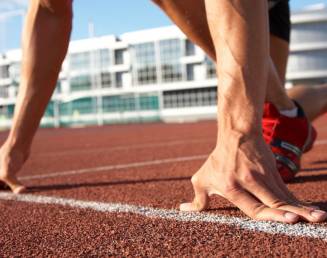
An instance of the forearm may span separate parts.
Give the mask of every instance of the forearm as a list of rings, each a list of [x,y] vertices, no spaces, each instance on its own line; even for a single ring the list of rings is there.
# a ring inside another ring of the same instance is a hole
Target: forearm
[[[210,29],[217,55],[217,67],[219,90],[219,102],[218,106],[219,126],[220,132],[226,132],[234,131],[243,134],[256,134],[261,133],[261,127],[260,123],[262,116],[262,109],[266,92],[269,63],[268,22],[266,1],[258,0],[240,0],[236,1],[224,0],[217,1],[213,0],[206,0],[206,10]]]
[[[48,3],[48,1],[32,1],[29,10],[24,30],[23,41],[23,57],[22,66],[21,83],[15,109],[13,124],[8,140],[11,145],[19,145],[24,148],[28,148],[37,129],[42,116],[54,90],[62,62],[65,56],[67,51],[71,28],[71,4],[70,0],[60,0],[55,3],[59,5],[50,7],[42,4],[43,2]]]
[[[151,0],[156,4],[163,10],[166,14],[185,34],[191,41],[201,47],[210,58],[216,59],[216,55],[208,26],[208,24],[205,13],[205,4],[203,0]]]

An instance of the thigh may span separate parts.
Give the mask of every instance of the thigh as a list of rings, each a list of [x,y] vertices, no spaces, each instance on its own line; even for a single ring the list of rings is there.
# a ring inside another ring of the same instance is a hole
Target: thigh
[[[284,82],[286,73],[287,63],[289,52],[290,28],[290,17],[289,0],[278,0],[276,1],[269,1],[270,8],[269,13],[270,40],[270,54],[278,72],[280,78],[282,82]]]

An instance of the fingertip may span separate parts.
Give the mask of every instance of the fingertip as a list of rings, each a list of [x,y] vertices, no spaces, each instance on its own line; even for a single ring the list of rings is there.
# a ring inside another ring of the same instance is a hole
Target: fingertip
[[[325,211],[319,210],[315,210],[310,213],[311,217],[315,218],[314,219],[313,223],[314,222],[321,222],[325,221],[327,217],[327,213]]]
[[[292,212],[269,208],[265,209],[254,217],[258,220],[268,221],[272,221],[276,222],[292,224],[296,223],[300,220],[300,216],[297,214]]]
[[[192,203],[181,203],[179,209],[180,207],[180,211],[194,211],[194,208]]]
[[[18,186],[13,189],[12,190],[13,193],[15,194],[19,194],[23,193],[27,191],[27,188],[24,186]]]

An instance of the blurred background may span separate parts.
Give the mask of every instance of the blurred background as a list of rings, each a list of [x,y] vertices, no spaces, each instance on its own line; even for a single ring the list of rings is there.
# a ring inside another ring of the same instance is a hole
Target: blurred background
[[[74,25],[71,44],[60,74],[55,93],[42,120],[42,127],[70,127],[122,123],[163,121],[164,122],[179,122],[215,118],[216,108],[216,87],[217,81],[214,64],[201,50],[190,42],[170,21],[159,9],[148,0],[131,0],[109,1],[100,0],[86,1],[74,0]],[[288,66],[287,79],[287,88],[302,83],[309,85],[318,84],[327,82],[327,1],[313,1],[291,0],[292,18],[291,53]],[[28,0],[0,0],[0,128],[5,129],[10,127],[20,80],[21,54],[20,46],[22,26],[27,9]]]

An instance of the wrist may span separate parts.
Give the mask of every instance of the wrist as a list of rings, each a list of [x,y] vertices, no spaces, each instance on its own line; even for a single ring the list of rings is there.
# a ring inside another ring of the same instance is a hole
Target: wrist
[[[248,114],[244,115],[237,112],[230,111],[227,113],[219,113],[218,132],[218,136],[227,137],[237,137],[246,138],[257,137],[262,135],[262,127],[261,123],[262,117],[257,114],[250,114],[250,110]],[[243,113],[245,112],[240,112]]]
[[[220,95],[218,107],[218,127],[219,133],[225,134],[225,131],[228,135],[229,133],[234,132],[241,135],[248,136],[259,136],[262,132],[262,128],[261,123],[263,112],[263,103],[256,101],[252,101],[249,99],[240,98],[240,96],[233,95],[233,98]]]
[[[241,145],[241,144],[250,140],[257,140],[262,137],[262,131],[260,130],[243,131],[232,129],[218,129],[217,145],[221,143],[224,144],[230,144],[237,143],[237,145]]]

